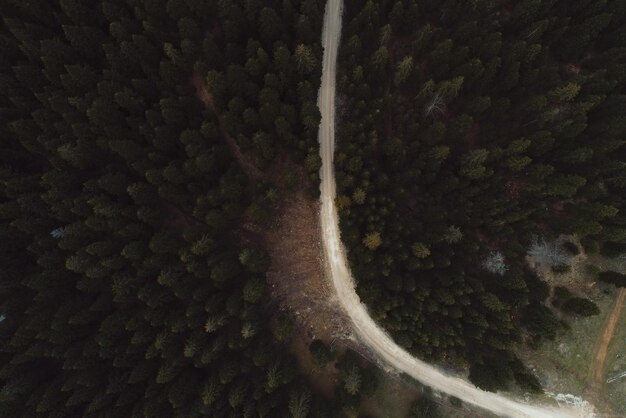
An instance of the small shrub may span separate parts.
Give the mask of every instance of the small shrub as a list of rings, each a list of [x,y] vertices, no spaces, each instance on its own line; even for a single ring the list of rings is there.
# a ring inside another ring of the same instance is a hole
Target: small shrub
[[[586,317],[596,315],[600,313],[600,311],[596,304],[590,300],[585,298],[574,297],[566,301],[563,305],[563,310],[569,313],[575,314]]]
[[[618,287],[626,287],[626,275],[617,272],[611,271],[604,271],[599,273],[598,278],[600,280],[607,283],[613,284]]]
[[[610,258],[615,258],[623,254],[626,254],[626,243],[607,242],[602,245],[600,253],[605,257]]]
[[[321,340],[314,340],[309,346],[310,353],[312,354],[313,360],[316,367],[321,368],[327,365],[327,364],[335,359],[335,353],[330,350]]]
[[[567,252],[573,256],[575,256],[579,254],[580,253],[580,249],[579,248],[575,243],[567,241],[563,243],[563,247],[566,251]]]
[[[529,300],[542,302],[549,297],[550,291],[550,287],[545,281],[540,278],[533,272],[525,268],[525,280],[528,290],[528,296]]]
[[[587,254],[596,254],[599,252],[600,248],[599,242],[595,240],[587,237],[581,240],[581,244],[584,250]]]
[[[563,299],[567,299],[572,297],[573,296],[571,292],[568,288],[562,286],[558,286],[554,288],[554,297],[556,298]]]
[[[552,271],[557,274],[563,274],[567,273],[571,271],[571,266],[564,264],[559,264],[561,265],[556,265],[552,267]]]
[[[549,340],[554,340],[560,328],[558,321],[551,310],[547,307],[540,303],[532,302],[523,309],[522,315],[522,324],[531,334],[538,335]]]
[[[529,343],[528,343],[530,348],[535,351],[539,349],[541,347],[542,337],[539,335],[534,335],[536,336],[532,336],[532,337]]]
[[[461,408],[462,406],[462,402],[459,398],[452,396],[449,399],[451,405],[456,406],[454,407]]]
[[[560,307],[563,303],[565,301],[569,299],[573,296],[569,289],[565,287],[559,286],[558,286],[554,288],[554,293],[553,297],[551,301],[552,305],[556,307]]]
[[[422,396],[412,403],[411,408],[409,414],[409,418],[437,418],[441,416],[438,411],[438,404],[428,397],[426,396]]]
[[[543,393],[542,387],[538,379],[531,371],[526,368],[521,361],[518,360],[513,362],[514,377],[516,382],[520,387],[533,393]]]
[[[273,333],[276,340],[282,342],[287,341],[291,337],[294,326],[294,321],[289,315],[285,314],[280,314],[273,329]]]
[[[283,179],[284,180],[285,188],[288,190],[292,190],[297,186],[299,179],[298,177],[298,173],[294,170],[289,170],[285,175]]]

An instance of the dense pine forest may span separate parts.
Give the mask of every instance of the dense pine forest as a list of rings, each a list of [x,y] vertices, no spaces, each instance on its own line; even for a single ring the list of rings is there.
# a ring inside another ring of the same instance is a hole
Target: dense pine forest
[[[263,220],[271,216],[278,191],[266,171],[278,153],[288,154],[296,163],[308,162],[314,185],[320,161],[316,158],[319,115],[316,104],[320,75],[320,37],[324,2],[320,0],[289,1],[120,0],[100,1],[8,1],[1,2],[0,55],[0,229],[1,233],[0,322],[0,417],[198,417],[334,417],[354,413],[360,396],[362,363],[347,355],[338,360],[343,382],[338,391],[342,401],[321,399],[299,373],[295,358],[286,352],[286,343],[294,326],[292,319],[277,314],[267,299],[265,284],[268,256],[261,246],[242,246],[238,231],[243,219]],[[316,343],[311,349],[323,360],[332,356]],[[376,385],[371,367],[366,373],[369,387]],[[239,161],[232,153],[239,148]]]
[[[515,381],[526,389],[539,390],[538,381],[515,356],[514,350],[524,343],[537,346],[545,338],[553,339],[562,326],[546,303],[552,289],[528,267],[527,255],[560,271],[568,270],[568,254],[579,251],[577,239],[586,251],[615,256],[626,251],[626,4],[620,0],[432,1],[428,0],[373,1],[346,0],[338,78],[337,199],[342,231],[359,293],[375,319],[381,322],[397,342],[422,358],[454,366],[470,365],[470,379],[480,387],[494,391]],[[597,314],[597,307],[581,295],[564,302],[564,310],[584,315]],[[604,272],[599,279],[624,286],[624,276]],[[571,236],[567,244],[554,241],[562,235]]]
[[[306,188],[313,200],[319,187],[318,96],[323,51],[320,42],[325,0],[4,0],[0,2],[0,355],[0,417],[358,417],[361,401],[375,393],[382,373],[353,350],[335,350],[320,340],[310,342],[308,354],[317,370],[331,368],[337,375],[330,398],[318,391],[288,348],[299,323],[271,300],[265,277],[271,261],[262,239],[245,238],[244,223],[267,229],[279,203],[295,187]],[[568,270],[568,257],[582,250],[616,258],[626,253],[626,2],[619,0],[529,0],[521,1],[347,0],[345,8],[338,77],[337,180],[342,233],[361,298],[396,341],[420,357],[460,369],[469,365],[470,379],[485,390],[501,389],[514,381],[525,389],[540,391],[540,384],[515,355],[515,347],[555,338],[565,326],[553,314],[555,308],[572,315],[596,315],[598,308],[589,300],[564,288],[552,289],[530,269],[526,257],[550,265],[556,272]],[[426,395],[413,402],[410,417],[437,416],[437,405]],[[626,276],[605,270],[597,279],[623,288]]]

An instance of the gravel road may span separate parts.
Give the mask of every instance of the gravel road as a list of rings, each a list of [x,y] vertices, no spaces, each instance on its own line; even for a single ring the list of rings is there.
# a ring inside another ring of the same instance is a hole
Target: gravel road
[[[319,132],[320,152],[323,163],[320,172],[321,180],[321,217],[322,239],[326,264],[326,273],[342,306],[352,322],[354,336],[384,364],[411,376],[425,385],[501,416],[512,417],[552,418],[557,417],[586,417],[591,416],[587,410],[565,408],[536,406],[523,403],[498,394],[482,391],[463,379],[446,375],[436,368],[412,356],[396,344],[372,319],[356,293],[340,236],[337,212],[334,203],[336,190],[333,159],[334,153],[335,84],[336,78],[337,54],[341,32],[342,8],[342,0],[327,0],[322,38],[324,50],[322,81],[319,94],[318,103],[322,118]]]

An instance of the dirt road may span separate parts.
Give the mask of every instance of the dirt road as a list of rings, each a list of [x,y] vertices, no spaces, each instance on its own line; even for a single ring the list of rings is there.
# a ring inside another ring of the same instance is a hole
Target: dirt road
[[[426,385],[501,416],[541,418],[554,417],[579,417],[588,416],[588,412],[579,409],[553,408],[533,406],[510,399],[498,394],[482,391],[462,379],[446,375],[432,366],[413,357],[394,342],[372,319],[356,293],[340,237],[337,212],[334,203],[336,189],[333,160],[334,154],[335,92],[337,53],[341,31],[342,0],[327,0],[322,40],[324,49],[322,81],[319,94],[318,103],[322,117],[319,133],[320,151],[322,162],[320,173],[321,179],[321,204],[320,219],[323,245],[327,274],[340,303],[352,322],[352,330],[355,338],[383,364],[396,370],[407,374]]]
[[[615,331],[625,305],[626,295],[626,288],[622,288],[619,293],[612,311],[608,318],[601,337],[596,346],[593,362],[589,372],[588,383],[591,389],[598,394],[602,393],[606,377],[604,373],[606,359],[608,348]]]

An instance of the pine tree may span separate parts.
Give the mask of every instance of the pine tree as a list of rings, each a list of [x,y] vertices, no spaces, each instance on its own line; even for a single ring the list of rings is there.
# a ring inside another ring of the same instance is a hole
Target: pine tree
[[[306,74],[311,73],[315,68],[317,64],[315,57],[312,50],[309,46],[303,44],[299,44],[296,48],[294,54],[295,61],[298,69],[301,73]]]
[[[563,303],[563,309],[568,312],[576,314],[582,316],[591,316],[596,315],[600,313],[599,309],[596,304],[588,299],[584,298],[572,298]]]
[[[382,243],[382,237],[381,239],[380,233],[374,232],[375,233],[370,233],[366,235],[363,239],[363,244],[370,250],[376,250]]]
[[[311,398],[311,392],[306,388],[299,388],[291,391],[289,401],[289,410],[291,418],[305,418],[309,415]]]

